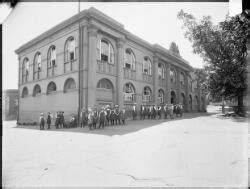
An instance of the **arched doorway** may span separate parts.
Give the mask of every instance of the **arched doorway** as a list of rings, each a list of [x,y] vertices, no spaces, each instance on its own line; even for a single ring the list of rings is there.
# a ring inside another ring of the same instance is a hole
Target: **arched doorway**
[[[114,88],[112,82],[108,79],[104,78],[100,80],[99,80],[97,84],[97,88],[96,99],[98,107],[102,107],[108,105],[113,106],[114,104]]]
[[[176,104],[176,95],[174,91],[171,91],[171,104]]]

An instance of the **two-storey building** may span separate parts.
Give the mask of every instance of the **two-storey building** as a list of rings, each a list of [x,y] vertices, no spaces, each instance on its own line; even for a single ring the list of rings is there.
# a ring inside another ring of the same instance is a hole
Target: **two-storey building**
[[[66,117],[73,113],[75,114],[84,107],[95,106],[113,105],[117,104],[121,107],[125,106],[128,110],[134,103],[138,106],[142,104],[149,105],[154,104],[177,103],[182,103],[187,111],[197,111],[206,109],[201,103],[202,95],[199,89],[199,85],[192,73],[193,69],[188,62],[184,60],[181,56],[156,44],[153,45],[143,40],[126,30],[123,25],[94,8],[85,10],[61,23],[20,47],[16,50],[19,60],[19,80],[18,84],[19,98],[19,122],[29,122],[37,120],[41,112],[49,112],[64,111]]]

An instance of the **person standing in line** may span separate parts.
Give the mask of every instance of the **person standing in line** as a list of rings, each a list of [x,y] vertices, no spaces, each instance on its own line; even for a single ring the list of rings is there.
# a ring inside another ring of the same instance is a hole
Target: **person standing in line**
[[[114,106],[111,110],[110,118],[111,120],[111,125],[114,125],[115,115],[115,111]]]
[[[125,108],[123,108],[120,113],[120,117],[122,121],[122,124],[125,125],[126,113]]]
[[[65,126],[65,121],[64,117],[63,113],[64,114],[63,110],[61,113],[61,123],[63,128],[65,128],[66,124]]]
[[[115,117],[116,125],[119,124],[120,126],[120,116],[119,107],[120,106],[116,105],[115,112]]]
[[[163,108],[164,114],[164,119],[167,119],[168,113],[168,107],[167,106],[169,105],[165,104]]]
[[[88,111],[88,124],[89,130],[92,130],[93,118],[93,113],[91,108],[89,108]]]
[[[162,109],[160,105],[159,105],[157,110],[158,114],[158,118],[161,119],[161,117]]]
[[[41,113],[39,119],[40,126],[40,130],[44,130],[44,126],[45,122],[44,115],[45,114]]]
[[[99,115],[99,129],[102,128],[104,129],[105,115],[104,107],[102,107],[100,112]]]
[[[94,109],[93,116],[93,128],[96,129],[96,125],[98,120],[98,114],[96,109]]]
[[[50,129],[50,128],[52,117],[50,112],[48,112],[47,121],[48,128],[46,129]]]
[[[169,108],[170,114],[170,118],[173,119],[174,119],[173,113],[174,107],[173,103],[172,105],[171,103]]]
[[[133,105],[132,114],[133,120],[136,120],[137,114],[136,105]]]
[[[55,119],[55,123],[56,129],[59,129],[59,114],[60,113],[56,112]]]
[[[106,121],[105,125],[108,126],[110,123],[111,125],[111,110],[109,105],[108,104],[105,112],[106,112]]]

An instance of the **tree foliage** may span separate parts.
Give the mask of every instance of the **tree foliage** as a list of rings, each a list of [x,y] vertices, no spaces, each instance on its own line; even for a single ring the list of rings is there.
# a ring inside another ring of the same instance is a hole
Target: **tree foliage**
[[[225,21],[221,22],[217,25],[213,24],[210,16],[203,16],[201,20],[197,20],[193,15],[186,13],[182,10],[178,13],[177,17],[183,21],[183,28],[185,31],[185,36],[192,44],[193,52],[200,55],[203,59],[205,63],[205,68],[208,74],[208,87],[213,98],[223,96],[228,99],[236,97],[238,98],[238,105],[242,105],[243,101],[243,95],[245,94],[247,86],[246,82],[247,78],[246,62],[247,50],[246,44],[247,42],[247,31],[249,24],[247,18],[237,15],[233,17],[226,15]]]

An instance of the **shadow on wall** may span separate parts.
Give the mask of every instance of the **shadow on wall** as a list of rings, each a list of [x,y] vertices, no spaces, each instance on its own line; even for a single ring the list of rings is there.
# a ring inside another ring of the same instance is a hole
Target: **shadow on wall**
[[[200,113],[196,112],[198,113],[189,113],[183,114],[183,117],[175,117],[174,115],[174,119],[156,119],[154,120],[150,119],[140,120],[139,117],[135,121],[133,120],[126,120],[126,121],[125,125],[106,126],[104,129],[101,129],[89,130],[88,127],[80,128],[79,127],[75,128],[69,128],[55,129],[55,126],[51,126],[51,130],[47,130],[47,125],[45,125],[45,130],[40,131],[43,132],[73,132],[91,134],[95,134],[111,136],[116,135],[123,135],[139,131],[140,130],[148,128],[159,125],[160,124],[166,122],[173,122],[171,121],[190,119],[199,117],[210,116],[216,114],[216,112],[210,113]],[[30,129],[39,130],[39,126],[33,126],[17,126],[14,128],[21,129]],[[97,123],[97,129],[99,125]]]

